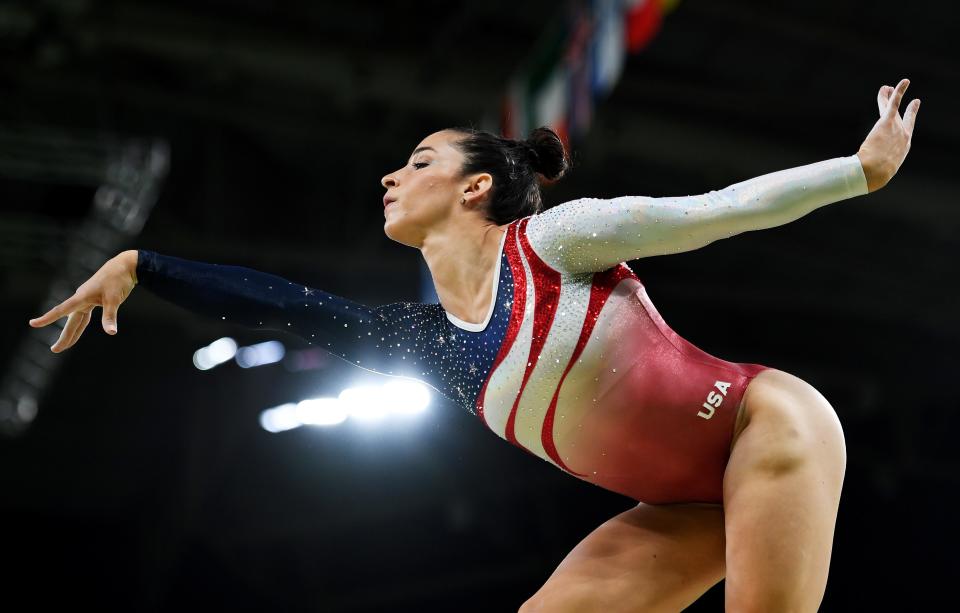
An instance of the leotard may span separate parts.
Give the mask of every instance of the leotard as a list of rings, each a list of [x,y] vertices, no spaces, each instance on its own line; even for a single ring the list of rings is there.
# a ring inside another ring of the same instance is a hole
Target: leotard
[[[586,198],[570,201],[510,223],[502,235],[489,312],[482,323],[463,322],[436,303],[397,302],[371,307],[267,273],[239,266],[197,262],[140,249],[136,271],[138,283],[165,299],[197,313],[251,328],[287,331],[355,365],[382,374],[417,378],[473,413],[501,438],[583,480],[646,503],[721,502],[723,473],[729,456],[737,407],[749,382],[768,366],[725,361],[694,346],[670,329],[651,302],[644,286],[625,261],[695,249],[738,233],[782,225],[826,204],[867,193],[866,179],[856,154],[775,172],[697,196]]]

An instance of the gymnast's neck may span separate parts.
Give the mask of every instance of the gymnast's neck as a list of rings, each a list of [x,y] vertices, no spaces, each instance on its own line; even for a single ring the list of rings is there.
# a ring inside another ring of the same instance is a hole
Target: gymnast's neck
[[[446,311],[467,322],[478,323],[483,320],[489,308],[493,275],[498,263],[500,242],[508,224],[498,226],[482,218],[479,213],[472,212],[453,215],[425,236],[420,249],[430,271],[434,285],[441,304]]]

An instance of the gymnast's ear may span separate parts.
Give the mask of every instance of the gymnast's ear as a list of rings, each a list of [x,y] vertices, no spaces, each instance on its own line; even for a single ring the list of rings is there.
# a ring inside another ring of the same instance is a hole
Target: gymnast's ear
[[[491,174],[484,172],[471,175],[466,178],[466,183],[463,189],[462,197],[464,201],[465,206],[475,207],[487,202],[492,193],[493,179]]]

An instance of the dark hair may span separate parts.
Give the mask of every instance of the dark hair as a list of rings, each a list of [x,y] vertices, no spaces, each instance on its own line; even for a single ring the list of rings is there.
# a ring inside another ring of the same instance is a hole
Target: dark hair
[[[478,172],[487,172],[494,178],[486,211],[486,218],[497,225],[503,225],[549,208],[543,205],[540,189],[541,176],[545,184],[551,184],[561,178],[570,166],[570,160],[558,135],[548,127],[540,127],[533,130],[526,140],[514,140],[470,127],[448,128],[465,136],[450,143],[464,154],[462,176]]]

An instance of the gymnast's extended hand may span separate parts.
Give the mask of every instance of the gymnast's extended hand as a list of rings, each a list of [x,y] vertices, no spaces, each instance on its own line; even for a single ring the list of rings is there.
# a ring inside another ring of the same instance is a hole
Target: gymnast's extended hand
[[[117,334],[117,314],[119,306],[129,296],[137,282],[136,276],[137,250],[127,250],[109,260],[89,279],[82,284],[72,296],[40,317],[28,321],[32,327],[43,327],[67,315],[68,319],[58,340],[51,347],[51,351],[57,353],[70,347],[75,344],[91,319],[91,311],[98,306],[102,307],[102,326],[108,334]]]
[[[885,85],[880,88],[877,99],[880,117],[857,152],[867,180],[868,191],[872,192],[885,186],[898,170],[909,150],[916,117],[920,103],[920,99],[915,99],[907,106],[902,118],[899,113],[899,105],[909,84],[909,79],[902,79],[896,88]]]

